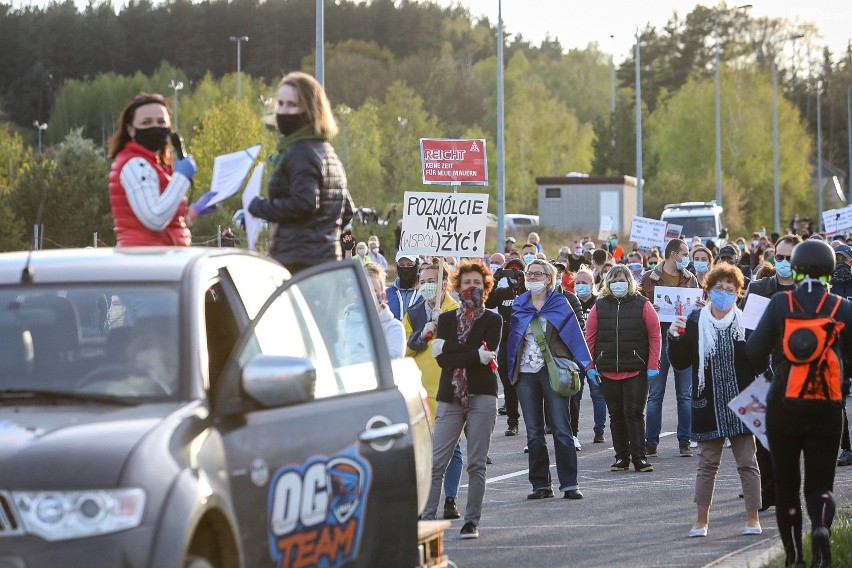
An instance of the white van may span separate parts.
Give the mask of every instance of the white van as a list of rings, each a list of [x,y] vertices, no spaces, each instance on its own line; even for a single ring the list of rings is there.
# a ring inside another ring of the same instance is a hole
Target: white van
[[[714,201],[706,202],[687,202],[666,204],[661,216],[661,220],[674,224],[683,226],[681,232],[689,243],[693,236],[699,236],[703,245],[709,238],[716,244],[720,233],[725,226],[723,212],[723,208]]]
[[[539,215],[513,214],[508,214],[504,214],[504,226],[505,230],[529,230],[539,225]]]

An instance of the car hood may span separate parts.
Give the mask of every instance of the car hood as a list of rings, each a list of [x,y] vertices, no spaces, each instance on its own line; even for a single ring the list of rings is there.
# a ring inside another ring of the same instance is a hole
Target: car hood
[[[119,484],[124,464],[134,447],[168,415],[176,409],[178,403],[161,403],[118,408],[86,405],[69,405],[45,407],[0,407],[0,490],[110,488]]]

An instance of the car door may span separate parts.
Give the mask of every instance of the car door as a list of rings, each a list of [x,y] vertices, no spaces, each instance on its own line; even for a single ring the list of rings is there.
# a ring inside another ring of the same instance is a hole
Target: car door
[[[394,382],[375,306],[361,267],[355,262],[331,262],[296,275],[274,293],[240,341],[222,379],[227,392],[214,410],[224,440],[230,479],[247,566],[377,566],[412,566],[416,564],[417,489],[414,456],[405,403]],[[307,358],[316,370],[315,393],[299,403],[277,408],[266,408],[232,388],[253,358],[273,355]],[[240,398],[239,411],[234,410],[233,399]]]

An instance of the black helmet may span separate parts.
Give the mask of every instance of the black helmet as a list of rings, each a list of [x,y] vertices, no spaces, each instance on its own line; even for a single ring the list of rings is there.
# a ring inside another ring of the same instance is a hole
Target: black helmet
[[[835,264],[835,253],[829,244],[824,241],[815,239],[808,239],[796,245],[793,250],[790,261],[798,281],[805,276],[816,278],[824,277],[829,278],[833,275]]]

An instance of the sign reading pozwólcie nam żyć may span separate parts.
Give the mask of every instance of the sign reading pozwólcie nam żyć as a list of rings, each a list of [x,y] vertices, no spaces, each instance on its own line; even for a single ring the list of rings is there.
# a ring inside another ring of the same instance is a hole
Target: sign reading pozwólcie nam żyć
[[[487,185],[488,179],[485,139],[425,139],[420,139],[423,184],[470,185]]]
[[[439,256],[449,256],[482,258],[485,251],[485,239],[489,194],[405,192],[400,243],[400,250],[406,253]]]

